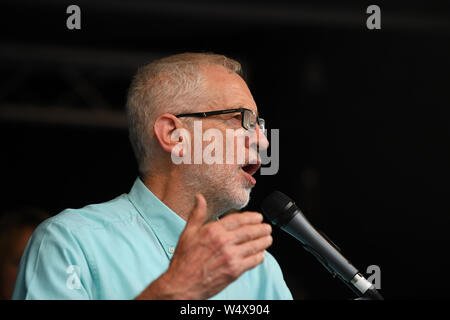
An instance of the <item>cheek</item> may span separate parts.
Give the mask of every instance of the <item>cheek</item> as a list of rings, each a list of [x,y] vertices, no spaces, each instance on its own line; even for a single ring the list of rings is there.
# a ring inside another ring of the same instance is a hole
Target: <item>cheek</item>
[[[202,172],[213,178],[213,184],[217,186],[217,188],[222,188],[228,185],[234,185],[238,177],[238,173],[239,169],[234,165],[226,164],[221,165],[206,165],[210,168],[207,168]]]
[[[242,165],[246,163],[246,159],[248,159],[249,151],[247,146],[248,144],[248,137],[244,135],[240,135],[236,137],[235,137],[233,142],[234,144],[234,158],[235,164]]]

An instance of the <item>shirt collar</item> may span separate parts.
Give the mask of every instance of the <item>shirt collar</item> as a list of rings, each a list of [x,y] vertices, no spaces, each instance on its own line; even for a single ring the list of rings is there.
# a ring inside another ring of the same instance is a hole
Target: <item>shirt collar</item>
[[[173,254],[174,249],[183,230],[186,224],[186,221],[168,207],[154,195],[148,187],[138,177],[135,181],[128,195],[130,200],[143,218],[152,229],[161,243],[164,247],[164,250],[170,259]]]

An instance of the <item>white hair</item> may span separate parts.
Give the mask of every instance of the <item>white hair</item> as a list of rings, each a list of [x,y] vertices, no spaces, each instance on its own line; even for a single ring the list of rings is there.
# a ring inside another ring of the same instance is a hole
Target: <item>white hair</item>
[[[196,106],[208,98],[203,85],[205,79],[201,67],[207,65],[218,65],[241,75],[241,67],[240,63],[225,56],[211,53],[182,53],[157,60],[139,69],[134,77],[129,89],[126,106],[129,125],[129,136],[138,164],[140,174],[145,175],[149,170],[152,157],[152,150],[154,146],[153,131],[153,125],[158,116],[164,113],[178,113],[193,112]]]

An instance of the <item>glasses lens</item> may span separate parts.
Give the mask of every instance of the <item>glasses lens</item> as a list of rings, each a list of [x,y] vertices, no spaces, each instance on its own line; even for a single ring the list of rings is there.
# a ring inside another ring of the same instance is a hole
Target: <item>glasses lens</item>
[[[243,125],[247,130],[254,130],[256,126],[256,115],[252,112],[248,110],[245,110],[244,112]]]
[[[267,132],[265,124],[265,120],[261,118],[259,118],[258,121],[259,126],[265,136],[267,136]]]

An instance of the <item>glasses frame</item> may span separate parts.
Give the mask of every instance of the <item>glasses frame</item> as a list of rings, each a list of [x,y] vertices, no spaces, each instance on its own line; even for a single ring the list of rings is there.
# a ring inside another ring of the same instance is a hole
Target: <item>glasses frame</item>
[[[245,120],[245,112],[251,112],[256,118],[256,124],[259,125],[261,130],[263,131],[264,135],[266,135],[265,120],[261,118],[253,111],[249,109],[245,108],[236,108],[232,109],[218,110],[213,111],[203,112],[190,113],[186,113],[175,115],[177,118],[184,117],[202,117],[200,118],[211,116],[225,114],[240,112],[241,114],[241,126],[245,129],[249,131],[253,131],[256,129],[250,127]]]

